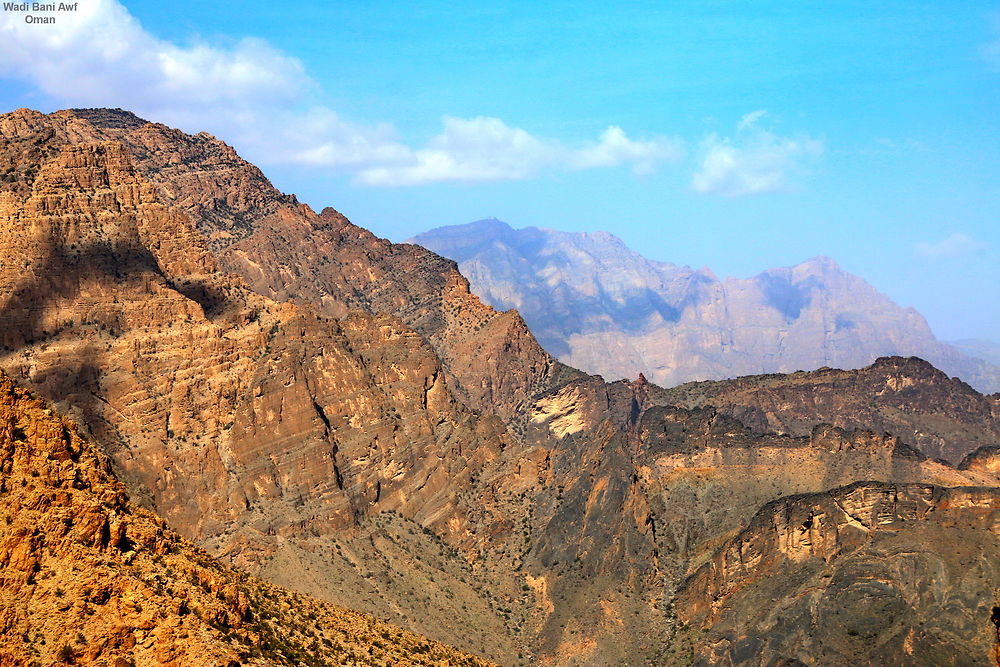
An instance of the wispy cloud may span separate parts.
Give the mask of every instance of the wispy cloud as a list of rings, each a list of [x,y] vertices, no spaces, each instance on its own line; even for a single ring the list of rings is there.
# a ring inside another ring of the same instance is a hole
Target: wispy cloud
[[[681,141],[658,135],[640,140],[630,139],[620,127],[610,126],[595,140],[568,145],[509,126],[498,118],[444,118],[442,131],[420,148],[406,144],[392,125],[350,122],[328,107],[307,102],[318,89],[300,61],[254,38],[217,45],[199,42],[181,46],[150,34],[116,0],[81,0],[78,11],[63,17],[54,25],[28,26],[19,12],[0,13],[0,76],[27,81],[58,104],[77,106],[122,106],[145,116],[190,130],[208,130],[227,139],[256,161],[266,164],[287,163],[320,166],[351,173],[356,184],[397,186],[446,181],[490,181],[528,178],[544,170],[574,170],[628,166],[637,174],[649,173],[661,162],[680,158]]]
[[[638,141],[630,139],[620,127],[610,127],[594,142],[577,147],[568,147],[556,141],[536,138],[522,129],[509,127],[499,118],[481,117],[470,119],[444,117],[444,131],[431,139],[423,149],[408,152],[393,164],[373,166],[360,171],[356,180],[369,185],[395,186],[445,181],[491,181],[527,178],[546,168],[561,168],[574,170],[630,165],[636,174],[649,173],[661,161],[678,159],[683,153],[681,141],[660,136]]]
[[[698,169],[692,177],[692,186],[695,191],[705,194],[716,194],[728,196],[740,196],[782,190],[790,187],[792,175],[801,170],[804,164],[822,153],[822,141],[805,136],[793,138],[780,136],[762,127],[760,121],[768,115],[765,110],[757,110],[743,116],[737,125],[734,137],[723,137],[714,132],[703,139]]]
[[[922,241],[915,244],[915,253],[922,257],[933,259],[952,258],[967,255],[985,249],[988,244],[974,239],[963,233],[955,233],[937,242]]]

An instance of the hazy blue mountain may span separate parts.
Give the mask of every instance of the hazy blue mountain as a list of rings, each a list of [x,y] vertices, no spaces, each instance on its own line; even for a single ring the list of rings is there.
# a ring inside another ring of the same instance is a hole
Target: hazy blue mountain
[[[962,340],[948,341],[949,344],[957,348],[972,357],[986,361],[994,365],[1000,366],[1000,343],[994,341],[982,339],[960,339]]]
[[[987,393],[1000,390],[1000,368],[935,339],[925,319],[914,309],[901,307],[860,278],[842,270],[830,257],[815,257],[795,266],[771,269],[751,278],[719,280],[708,268],[698,270],[646,259],[609,232],[573,233],[533,227],[515,229],[494,218],[461,225],[437,228],[409,240],[456,261],[477,295],[497,309],[518,309],[545,348],[566,363],[610,379],[637,377],[640,372],[656,383],[668,386],[691,380],[727,378],[740,375],[813,369],[825,366],[858,368],[886,355],[919,356]]]

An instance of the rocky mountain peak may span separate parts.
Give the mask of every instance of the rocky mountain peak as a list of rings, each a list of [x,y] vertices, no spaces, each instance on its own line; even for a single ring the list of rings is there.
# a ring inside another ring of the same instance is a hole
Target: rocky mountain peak
[[[1,366],[81,424],[76,430],[60,417],[41,430],[13,415],[7,433],[0,378],[0,449],[46,432],[53,441],[29,456],[0,457],[0,480],[12,470],[16,493],[0,493],[0,511],[13,516],[11,533],[0,522],[0,576],[17,584],[0,586],[1,641],[66,633],[51,617],[83,628],[90,649],[68,646],[75,659],[117,659],[116,646],[142,646],[138,665],[194,662],[183,639],[220,664],[312,664],[315,657],[331,664],[453,664],[446,648],[356,613],[340,631],[329,607],[233,573],[169,531],[168,524],[233,565],[334,602],[343,602],[509,664],[659,664],[736,646],[731,663],[760,653],[750,630],[677,622],[675,601],[703,610],[728,593],[743,609],[784,611],[806,596],[780,579],[766,604],[740,602],[745,591],[788,567],[838,567],[836,544],[870,546],[886,535],[917,535],[892,554],[936,554],[919,532],[929,525],[949,544],[970,545],[984,569],[966,576],[959,559],[917,567],[907,559],[871,579],[908,600],[922,600],[918,619],[905,606],[884,608],[890,626],[945,617],[957,639],[945,648],[963,661],[983,651],[981,627],[963,614],[992,598],[996,550],[986,526],[988,495],[942,496],[938,488],[995,485],[993,458],[985,449],[965,470],[917,454],[904,443],[959,456],[991,435],[995,403],[962,384],[869,369],[757,376],[664,391],[645,367],[611,384],[564,366],[544,352],[517,311],[498,312],[474,295],[453,261],[414,245],[390,243],[328,208],[318,214],[281,193],[223,142],[110,113],[103,121],[64,113],[0,115],[0,277],[4,294]],[[628,316],[639,336],[653,323],[687,326],[696,312],[746,304],[775,331],[831,324],[810,310],[822,297],[812,284],[794,319],[750,283],[744,300],[724,301],[719,283],[703,273],[643,259],[602,238],[534,229],[491,247],[515,267],[544,266],[533,280],[554,286],[553,319],[605,331]],[[105,471],[100,516],[90,521],[84,441],[101,442]],[[79,562],[96,577],[84,587],[115,586],[108,612],[87,613],[99,602],[77,585]],[[810,637],[777,629],[768,636],[788,639],[781,656],[795,655]],[[896,664],[908,641],[889,632],[877,636]],[[743,561],[732,538],[749,526],[761,527]],[[935,512],[912,532],[907,522],[929,497]],[[885,561],[881,552],[848,553],[863,570]],[[686,578],[717,562],[714,572],[678,599]],[[576,304],[600,305],[606,317],[582,322]],[[952,502],[963,505],[954,522],[932,525]],[[869,488],[806,499],[863,479]],[[127,500],[131,492],[164,516],[160,520]],[[575,256],[600,269],[582,273],[568,261]],[[804,590],[842,590],[818,578]],[[624,348],[603,345],[600,356],[617,359]],[[34,590],[23,588],[37,561],[41,563]],[[719,346],[745,348],[747,340],[727,337]],[[53,662],[57,656],[39,651],[23,659]],[[855,542],[859,525],[877,537]]]
[[[844,271],[835,260],[828,256],[824,255],[818,255],[805,260],[794,268],[812,271],[819,273],[837,273]]]
[[[150,122],[129,111],[118,108],[72,108],[64,112],[89,123],[98,128],[107,129],[119,129],[123,130],[140,128]]]

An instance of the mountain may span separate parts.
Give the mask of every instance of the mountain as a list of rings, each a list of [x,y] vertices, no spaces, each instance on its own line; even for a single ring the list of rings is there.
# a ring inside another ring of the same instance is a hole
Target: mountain
[[[560,441],[549,452],[551,475],[558,491],[555,499],[538,498],[537,512],[544,514],[548,502],[558,506],[537,547],[540,562],[563,577],[547,576],[550,599],[571,598],[603,581],[644,577],[666,624],[649,660],[654,664],[783,664],[778,659],[798,659],[804,664],[848,664],[854,655],[874,664],[940,664],[939,655],[951,656],[944,664],[993,664],[997,630],[989,616],[996,599],[995,521],[998,498],[995,450],[981,452],[981,462],[964,470],[925,457],[892,435],[816,424],[807,436],[756,434],[740,422],[709,407],[690,410],[659,403],[656,388],[641,381],[606,385],[597,380],[573,381],[537,401],[529,436],[556,435]],[[813,595],[829,618],[830,632],[866,607],[865,591],[874,584],[884,589],[878,596],[898,600],[864,613],[878,615],[879,625],[866,629],[861,641],[836,636],[824,655],[802,596]],[[836,517],[819,499],[834,506],[851,485],[894,499],[910,493],[944,498],[901,510],[877,502],[867,518],[845,503],[846,519]],[[935,652],[911,657],[913,640],[907,640],[909,628],[916,628],[920,645],[935,646]],[[621,592],[604,589],[610,615],[621,608]],[[953,540],[968,541],[969,550],[950,551]],[[575,624],[557,608],[552,616],[571,627]],[[935,629],[917,627],[922,619],[935,618]],[[799,507],[792,516],[776,512],[774,508]],[[840,522],[849,524],[831,534],[822,533]],[[779,625],[784,609],[795,619]],[[817,535],[808,533],[812,511]],[[925,518],[941,523],[924,528]],[[767,620],[757,629],[752,619]]]
[[[709,631],[700,639],[700,664],[765,665],[831,664],[991,665],[997,657],[996,606],[991,596],[983,597],[983,580],[995,587],[1000,579],[992,564],[981,561],[981,554],[998,548],[995,528],[1000,517],[1000,496],[995,488],[944,489],[932,486],[859,483],[820,494],[808,494],[768,504],[685,583],[679,597],[680,616],[693,623],[709,621]],[[954,631],[958,626],[975,630],[960,639]],[[898,577],[900,571],[912,572],[911,577]]]
[[[768,410],[710,405],[710,392],[674,395],[642,378],[609,383],[564,365],[545,352],[516,311],[498,312],[474,296],[454,263],[423,248],[379,239],[330,208],[318,213],[273,188],[260,171],[210,135],[188,135],[119,110],[89,109],[42,114],[24,109],[0,118],[0,368],[79,424],[79,435],[101,449],[135,505],[162,517],[162,525],[236,571],[373,617],[505,665],[616,665],[713,660],[713,647],[733,636],[722,616],[700,614],[718,591],[696,575],[705,564],[724,559],[731,541],[772,506],[858,484],[928,486],[958,502],[960,488],[992,489],[998,485],[996,449],[981,446],[958,466],[923,454],[908,437],[858,425],[831,426],[824,411],[803,411],[792,428],[767,427]],[[900,425],[918,425],[930,396],[941,397],[947,410],[980,409],[984,397],[927,369],[913,373],[890,402]],[[940,612],[958,660],[982,662],[990,619]],[[973,544],[984,567],[1000,570],[997,553],[964,515],[948,538]],[[950,595],[951,583],[935,584],[938,569],[882,571],[889,586],[936,586],[936,594]],[[911,609],[937,614],[940,596],[884,611],[900,627],[912,621]],[[983,603],[996,601],[994,581],[976,577],[954,584]],[[937,554],[945,547],[915,523],[907,548]],[[764,568],[752,575],[789,603],[801,592],[783,587]],[[878,655],[906,656],[907,636],[887,634]],[[26,609],[25,623],[51,624],[52,608]],[[874,373],[844,391],[884,391]],[[58,523],[39,522],[38,540],[62,536]],[[302,632],[295,617],[267,624],[282,632]],[[79,576],[104,576],[95,563],[81,562]],[[874,567],[879,553],[851,554]],[[7,481],[31,485],[31,470]]]
[[[518,651],[503,620],[456,555],[414,581],[414,596],[387,601],[378,592],[400,572],[380,544],[420,524],[422,537],[411,548],[437,553],[444,537],[451,548],[477,549],[473,523],[490,520],[488,511],[461,496],[475,478],[491,482],[508,437],[497,418],[481,418],[453,396],[449,374],[426,339],[391,314],[351,310],[335,320],[310,305],[276,301],[251,289],[245,278],[224,269],[226,243],[270,216],[285,216],[290,227],[306,223],[328,229],[327,223],[269,187],[261,173],[207,134],[193,137],[114,111],[40,113],[24,110],[1,116],[3,191],[0,195],[0,363],[9,373],[64,410],[109,452],[134,494],[189,538],[230,562],[255,571],[283,562],[283,573],[313,572],[286,583],[462,643],[473,651],[509,660]],[[440,259],[453,284],[433,275],[455,298],[441,301],[453,312],[468,302],[509,332],[517,323],[476,303],[450,265]],[[400,520],[385,529],[369,523],[375,514],[400,512]],[[527,353],[500,369],[507,379],[532,358]],[[504,396],[518,397],[517,379],[503,384]],[[477,618],[483,634],[469,637],[464,629]],[[378,574],[357,571],[357,561],[372,562]],[[324,552],[323,569],[305,563]],[[440,599],[435,611],[427,614],[427,597]],[[359,580],[352,589],[340,586],[344,578]],[[372,282],[367,288],[384,293],[385,284]]]
[[[659,400],[676,405],[690,407],[712,405],[763,433],[772,432],[806,435],[816,423],[828,423],[847,428],[869,428],[898,435],[927,455],[945,459],[956,465],[977,448],[1000,444],[1000,395],[983,396],[960,380],[951,378],[920,358],[878,358],[871,366],[856,370],[820,369],[816,371],[743,377],[729,380],[688,383],[663,391]]]
[[[110,460],[82,436],[77,426],[0,373],[0,516],[0,663],[7,665],[56,664],[164,665],[485,665],[489,663],[369,617],[290,592],[222,566],[166,526],[161,518],[135,505],[115,475]]]
[[[993,341],[982,339],[961,339],[963,340],[950,341],[949,344],[970,356],[976,358],[981,359],[995,365],[1000,365],[1000,343]]]
[[[634,377],[641,372],[658,384],[669,386],[689,381],[824,367],[858,368],[881,356],[919,356],[985,392],[1000,391],[1000,368],[937,341],[923,317],[912,308],[903,309],[861,279],[842,270],[829,258],[817,257],[790,268],[771,269],[749,279],[718,280],[708,269],[694,270],[644,258],[608,232],[572,233],[531,227],[517,230],[495,219],[435,229],[409,240],[455,260],[478,296],[498,309],[517,309],[545,348],[567,364],[610,378]]]

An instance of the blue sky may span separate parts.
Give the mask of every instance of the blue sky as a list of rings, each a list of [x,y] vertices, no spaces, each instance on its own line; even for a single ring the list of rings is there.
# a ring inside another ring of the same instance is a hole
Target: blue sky
[[[432,227],[494,216],[518,226],[537,225],[573,231],[609,230],[649,257],[741,276],[826,253],[898,301],[921,310],[942,339],[1000,336],[1000,2],[959,2],[662,2],[650,3],[488,2],[172,3],[82,0],[79,12],[58,14],[56,25],[26,25],[22,13],[0,12],[0,107],[51,110],[68,106],[120,106],[189,131],[209,130],[264,168],[278,186],[317,208],[330,205],[379,234],[398,241]]]

